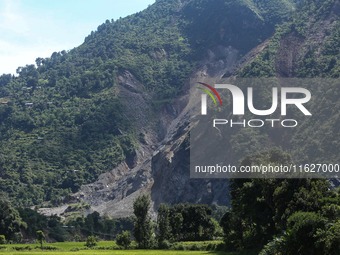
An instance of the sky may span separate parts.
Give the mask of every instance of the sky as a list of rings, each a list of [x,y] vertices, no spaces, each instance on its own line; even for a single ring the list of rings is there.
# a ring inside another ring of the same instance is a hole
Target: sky
[[[86,36],[107,20],[116,19],[127,16],[142,10],[155,2],[155,0],[0,0],[0,74],[7,73],[15,74],[17,67],[29,64],[34,64],[37,57],[50,57],[53,52],[58,52],[64,50],[69,50],[83,43]]]

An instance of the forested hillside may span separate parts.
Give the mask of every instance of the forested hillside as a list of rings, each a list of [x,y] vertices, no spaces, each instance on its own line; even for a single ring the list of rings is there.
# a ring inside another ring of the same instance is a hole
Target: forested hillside
[[[183,84],[193,70],[199,66],[207,49],[219,45],[234,46],[242,55],[272,34],[276,24],[286,19],[295,8],[293,1],[282,0],[270,1],[240,1],[204,0],[196,1],[160,0],[146,10],[122,19],[107,21],[87,37],[82,45],[69,51],[55,52],[50,58],[42,59],[37,56],[36,64],[17,68],[18,76],[4,75],[0,76],[0,189],[8,193],[17,205],[27,206],[49,201],[57,205],[62,197],[78,190],[82,184],[95,181],[99,174],[110,170],[123,161],[134,162],[137,147],[148,142],[150,135],[157,142],[159,130],[157,113],[174,100],[176,96],[183,92]],[[144,120],[139,119],[128,106],[135,102],[122,99],[118,86],[120,77],[128,72],[140,84],[136,87],[127,87],[131,91],[140,93],[147,103]],[[151,135],[148,130],[154,130]]]

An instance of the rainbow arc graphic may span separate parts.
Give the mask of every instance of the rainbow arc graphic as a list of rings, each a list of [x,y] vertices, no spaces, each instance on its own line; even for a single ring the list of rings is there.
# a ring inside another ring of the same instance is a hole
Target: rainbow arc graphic
[[[220,97],[218,93],[212,86],[205,83],[199,82],[198,83],[200,84],[211,90],[217,97],[219,101],[221,106],[222,106],[222,102]],[[212,93],[208,90],[207,89],[198,87],[198,89],[199,89],[207,93],[213,100],[216,106],[217,106],[217,103]]]

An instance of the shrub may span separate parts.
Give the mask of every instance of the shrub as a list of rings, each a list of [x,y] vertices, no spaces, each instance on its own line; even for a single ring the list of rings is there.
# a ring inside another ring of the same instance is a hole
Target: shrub
[[[88,236],[85,244],[83,244],[89,248],[91,248],[97,245],[98,241],[98,237],[94,236]]]
[[[45,235],[43,231],[39,230],[37,231],[36,232],[37,239],[36,241],[40,244],[40,248],[44,247],[43,246],[43,242],[45,242]]]
[[[52,246],[44,246],[41,248],[39,249],[46,250],[56,250],[59,248]]]
[[[176,250],[185,250],[185,248],[183,244],[178,244],[180,245],[177,245],[173,248]]]
[[[266,245],[264,247],[259,254],[260,255],[280,255],[285,254],[286,246],[286,239],[287,235],[285,233],[285,235],[275,238]]]
[[[189,250],[194,251],[199,251],[200,249],[200,247],[196,244],[194,244],[190,246]]]
[[[21,246],[14,246],[10,248],[14,249],[12,250],[20,251],[29,250],[29,251],[33,249],[29,246],[23,246],[25,247]]]
[[[6,242],[5,236],[4,235],[0,235],[0,244],[5,244]]]
[[[164,240],[159,243],[159,247],[157,248],[162,249],[167,249],[165,250],[170,249],[171,249],[172,245],[171,244],[168,240]]]
[[[120,247],[124,247],[124,249],[128,249],[131,243],[131,233],[128,231],[123,231],[122,234],[117,235],[116,240],[117,245],[122,246]]]
[[[226,248],[224,243],[219,243],[218,245],[217,243],[215,250],[218,251],[224,251]]]
[[[216,244],[213,243],[209,243],[206,248],[206,251],[211,251],[216,249]]]
[[[76,234],[73,236],[74,241],[76,242],[80,242],[81,240],[81,239],[80,235]]]

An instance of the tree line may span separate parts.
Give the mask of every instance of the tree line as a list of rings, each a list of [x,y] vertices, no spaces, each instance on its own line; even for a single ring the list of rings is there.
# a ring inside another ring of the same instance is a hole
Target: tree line
[[[149,248],[167,245],[167,242],[211,240],[215,237],[222,236],[222,229],[220,228],[216,219],[221,217],[221,212],[226,211],[226,207],[219,207],[219,214],[213,215],[213,209],[207,205],[193,204],[179,204],[172,206],[162,204],[159,206],[157,219],[153,220],[149,215],[150,207],[150,197],[146,195],[141,195],[134,202],[133,209],[133,216],[122,218],[112,218],[106,215],[101,215],[96,211],[85,216],[72,217],[63,221],[58,215],[46,216],[41,214],[34,210],[27,208],[14,208],[7,196],[3,194],[0,199],[1,204],[0,211],[0,233],[7,242],[12,242],[16,243],[33,241],[36,237],[38,231],[42,231],[47,234],[45,240],[62,242],[65,241],[86,241],[88,236],[96,237],[102,240],[110,240],[119,239],[121,234],[125,237],[129,236],[134,238],[140,248]],[[23,240],[23,236],[30,237]]]
[[[5,197],[1,195],[0,230],[1,240],[20,242],[20,230],[33,235],[39,230],[47,230],[46,225],[49,229],[49,238],[57,239],[58,234],[67,233],[68,239],[77,241],[85,240],[88,235],[89,246],[95,243],[97,236],[101,239],[111,240],[115,239],[119,245],[125,248],[129,247],[133,238],[140,249],[155,248],[169,249],[178,241],[197,241],[219,239],[224,239],[224,250],[256,250],[263,254],[337,254],[340,249],[340,200],[339,189],[330,189],[329,180],[323,179],[232,179],[230,184],[231,204],[230,211],[226,208],[218,212],[207,205],[195,204],[180,204],[172,205],[160,204],[157,213],[157,220],[152,220],[150,213],[150,196],[142,195],[136,198],[133,204],[133,216],[127,219],[111,219],[96,212],[68,221],[66,230],[58,216],[43,216],[30,209],[22,209],[16,210]],[[292,160],[290,155],[277,147],[247,156],[241,161],[241,165],[268,164],[283,164]]]

